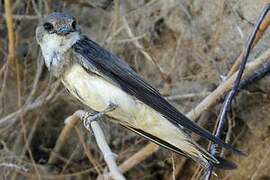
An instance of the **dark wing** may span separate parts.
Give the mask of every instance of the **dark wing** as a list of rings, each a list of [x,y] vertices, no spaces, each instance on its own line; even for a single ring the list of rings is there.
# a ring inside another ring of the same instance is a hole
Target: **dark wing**
[[[161,139],[146,132],[139,129],[137,129],[133,127],[122,125],[123,126],[128,129],[134,132],[151,141],[161,146],[178,154],[182,155],[186,157],[189,157],[198,162],[204,166],[205,165],[198,157],[190,155],[191,154],[185,153],[182,150],[175,146]],[[197,147],[197,148],[200,148],[202,154],[203,153],[207,160],[213,162],[211,163],[217,164],[219,163],[218,160],[211,156],[207,151],[203,149],[198,146]],[[185,143],[193,143],[191,142],[182,142]]]
[[[214,136],[208,131],[200,127],[181,113],[166,100],[162,96],[158,91],[147,83],[134,71],[124,62],[120,60],[117,56],[111,53],[94,42],[86,37],[82,37],[80,40],[75,43],[72,47],[78,55],[84,57],[79,60],[82,65],[87,69],[98,74],[102,74],[103,77],[107,77],[115,83],[122,88],[122,90],[135,97],[155,110],[160,113],[173,124],[180,128],[185,128],[221,146],[234,152],[239,154],[243,154],[242,152],[230,145],[225,143],[220,139]]]

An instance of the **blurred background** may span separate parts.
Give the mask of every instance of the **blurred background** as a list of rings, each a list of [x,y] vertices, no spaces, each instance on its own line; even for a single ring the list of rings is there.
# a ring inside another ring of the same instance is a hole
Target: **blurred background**
[[[227,0],[206,0],[202,1],[178,0],[72,0],[57,1],[49,0],[1,0],[0,5],[0,169],[1,179],[70,179],[78,180],[102,178],[102,174],[107,171],[106,165],[93,137],[80,123],[69,130],[65,125],[65,119],[79,109],[88,109],[70,95],[58,81],[50,76],[45,66],[35,39],[35,28],[46,14],[57,11],[70,13],[76,17],[83,33],[119,56],[156,88],[174,105],[182,112],[188,113],[192,109],[222,83],[234,62],[240,54],[257,19],[266,0]],[[239,157],[226,152],[222,153],[226,158],[235,162],[239,165],[239,169],[232,171],[217,171],[218,176],[212,179],[256,179],[265,180],[270,179],[270,116],[269,112],[270,106],[270,77],[266,76],[258,81],[253,82],[240,92],[233,104],[224,138],[230,143],[247,153],[248,157]],[[149,142],[116,124],[105,119],[100,122],[110,146],[117,155],[117,163],[126,170],[124,174],[127,179],[200,179],[202,171],[198,165],[192,161],[162,148],[158,150],[154,147],[150,148],[136,164],[124,163],[136,153],[141,151]],[[215,106],[202,113],[196,121],[202,126],[213,131],[222,102],[218,102]],[[248,60],[252,61],[270,48],[270,33],[266,31],[261,41],[256,46]],[[207,142],[196,137],[203,146],[207,148]]]

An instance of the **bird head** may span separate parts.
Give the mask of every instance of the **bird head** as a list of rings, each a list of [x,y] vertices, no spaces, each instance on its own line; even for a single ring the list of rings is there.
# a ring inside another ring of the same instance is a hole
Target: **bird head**
[[[50,71],[54,68],[55,73],[53,74],[58,74],[64,64],[67,64],[67,59],[63,58],[65,53],[80,39],[80,30],[77,24],[76,20],[73,16],[63,13],[52,13],[45,18],[36,28],[36,39],[41,48],[44,59],[46,65]]]
[[[79,39],[80,31],[79,27],[77,26],[77,22],[75,18],[72,16],[65,13],[53,13],[44,18],[44,19],[39,25],[36,29],[36,37],[37,41],[41,47],[42,51],[46,51],[53,50],[61,52],[61,51],[65,51],[69,48]]]

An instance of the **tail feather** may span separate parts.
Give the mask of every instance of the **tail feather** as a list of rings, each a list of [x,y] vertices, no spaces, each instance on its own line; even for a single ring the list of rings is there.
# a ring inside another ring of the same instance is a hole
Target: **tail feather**
[[[213,157],[210,153],[204,154],[206,153],[202,152],[202,156],[194,156],[189,154],[189,157],[200,164],[202,166],[205,168],[208,168],[211,163],[214,167],[215,168],[226,170],[230,170],[237,169],[238,167],[235,163],[225,159],[221,157]]]
[[[134,127],[124,126],[126,127],[136,133],[137,133],[146,138],[157,144],[162,146],[168,149],[186,157],[189,157],[198,163],[205,168],[209,168],[210,163],[214,165],[214,167],[227,170],[232,169],[236,169],[237,165],[232,162],[231,162],[220,157],[215,157],[213,156],[207,151],[198,144],[192,140],[188,140],[184,143],[188,143],[192,144],[192,146],[196,147],[197,151],[193,151],[193,153],[189,152],[185,152],[177,147],[159,138],[140,130],[141,129],[132,128]]]
[[[220,162],[217,164],[213,164],[214,166],[215,167],[220,169],[227,170],[237,169],[238,167],[236,164],[221,157],[216,157],[216,159]]]
[[[212,155],[207,151],[195,142],[193,142],[197,147],[200,151],[201,155],[200,156],[201,158],[198,158],[199,156],[195,157],[192,157],[192,159],[196,160],[198,162],[203,166],[206,168],[211,164],[216,168],[222,169],[224,170],[228,170],[237,169],[237,165],[236,164],[221,157],[215,157]]]

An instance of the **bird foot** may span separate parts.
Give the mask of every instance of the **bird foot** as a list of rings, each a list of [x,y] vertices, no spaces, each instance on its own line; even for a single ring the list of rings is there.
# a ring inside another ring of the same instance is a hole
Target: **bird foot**
[[[100,112],[88,112],[84,115],[82,119],[83,121],[84,126],[89,130],[90,130],[91,124],[94,121],[96,121],[103,117],[106,113],[110,112],[115,110],[118,106],[112,103],[110,103],[106,109]]]

